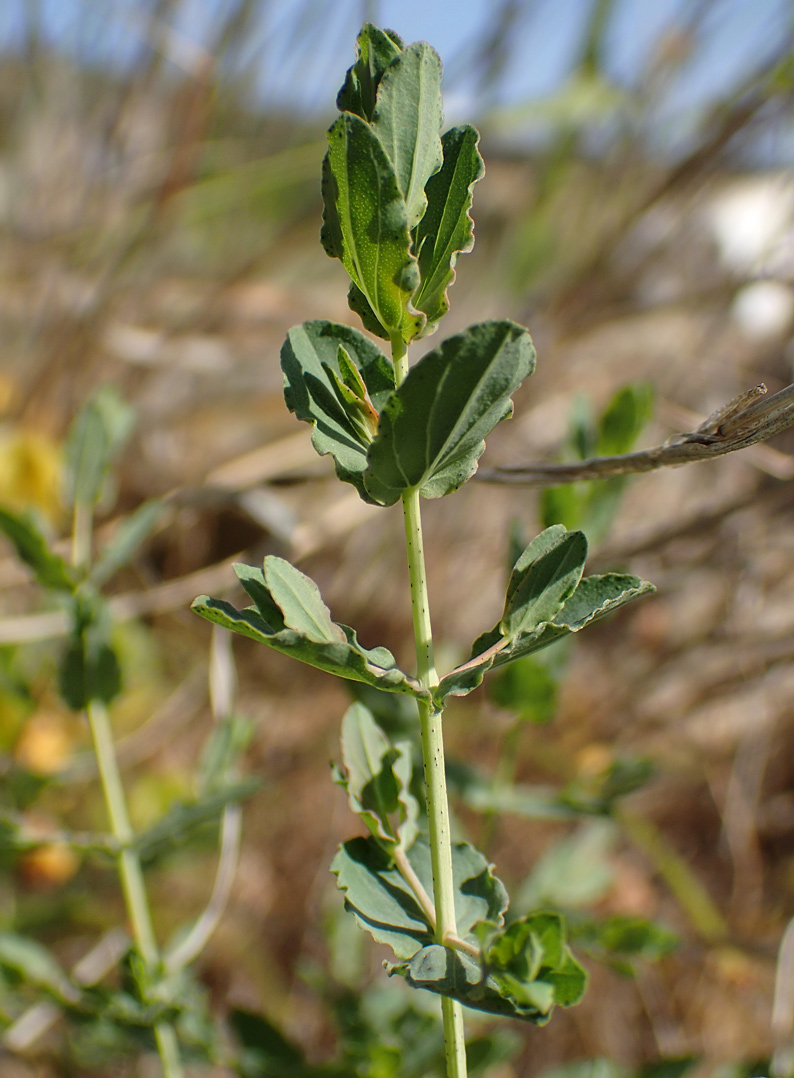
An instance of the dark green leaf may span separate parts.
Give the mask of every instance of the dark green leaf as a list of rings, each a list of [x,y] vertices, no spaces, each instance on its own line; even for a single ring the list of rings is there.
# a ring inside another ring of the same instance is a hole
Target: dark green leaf
[[[353,910],[360,924],[379,942],[388,944],[399,958],[409,958],[432,941],[432,930],[414,894],[389,857],[373,838],[358,838],[345,843],[338,852],[331,866],[338,879],[338,885],[345,893],[346,904]],[[501,923],[507,904],[507,895],[501,882],[494,876],[486,859],[467,842],[453,845],[453,873],[457,930],[460,937],[474,942],[473,929],[475,924],[483,920]],[[432,898],[433,891],[430,849],[421,837],[413,845],[406,855],[427,894]]]
[[[508,584],[506,603],[500,627],[503,636],[512,640],[520,635],[533,632],[541,625],[552,620],[560,611],[564,603],[573,593],[581,579],[587,555],[587,540],[582,532],[557,533],[556,529],[549,529],[532,542],[518,561]]]
[[[358,116],[345,112],[328,131],[329,146],[323,179],[324,221],[321,237],[326,253],[341,260],[353,282],[363,294],[383,329],[389,333],[400,333],[407,339],[413,337],[424,322],[424,316],[409,309],[410,298],[420,283],[417,261],[412,254],[406,207],[392,165],[372,127]]]
[[[50,549],[45,537],[30,514],[19,514],[0,508],[0,530],[13,545],[19,558],[32,569],[37,583],[44,588],[57,591],[73,592],[77,582],[72,570],[64,560]]]
[[[66,705],[76,711],[84,710],[93,699],[109,705],[122,689],[122,675],[117,655],[109,639],[109,624],[103,604],[96,600],[95,619],[78,627],[71,637],[61,657],[59,669],[59,692]]]
[[[338,477],[353,484],[365,500],[370,500],[364,487],[362,475],[367,466],[367,453],[371,437],[366,436],[340,401],[334,387],[333,374],[342,379],[343,373],[339,361],[341,348],[359,373],[374,408],[379,412],[394,387],[394,374],[391,362],[372,342],[352,328],[325,321],[306,322],[290,330],[281,351],[285,401],[298,418],[313,425],[312,442],[318,454],[332,454]]]
[[[91,581],[98,586],[108,580],[120,569],[128,563],[140,547],[153,532],[162,518],[166,508],[163,502],[153,500],[144,503],[132,513],[121,521],[113,536],[103,550],[91,573]]]
[[[442,148],[439,133],[442,120],[441,83],[441,62],[436,52],[426,42],[418,42],[407,47],[386,69],[380,82],[372,126],[392,164],[399,188],[405,200],[408,228],[413,229],[423,216],[427,203],[425,187],[431,176],[438,171],[442,163]]]
[[[488,671],[524,657],[606,616],[637,597],[654,591],[653,585],[634,576],[619,574],[608,574],[582,578],[573,594],[566,600],[561,611],[550,621],[535,631],[519,635],[511,641],[503,636],[498,625],[478,638],[472,648],[472,657],[466,664],[452,671],[442,679],[434,694],[434,700],[440,705],[447,695],[466,695],[479,685]]]
[[[84,406],[74,421],[66,442],[67,496],[71,504],[94,505],[101,497],[107,470],[112,460],[124,446],[133,430],[135,414],[112,386],[106,385],[99,389]]]
[[[507,928],[488,932],[485,925],[480,925],[480,933],[487,937],[484,943],[485,969],[472,956],[433,944],[426,945],[409,960],[386,968],[392,974],[400,974],[413,986],[453,997],[468,1006],[494,1014],[510,1016],[538,1024],[547,1022],[554,1005],[569,1006],[579,1002],[586,986],[586,973],[573,957],[565,941],[564,923],[558,914],[538,913],[511,923]]]
[[[403,41],[393,30],[384,31],[370,23],[366,23],[359,34],[357,42],[357,60],[347,73],[345,81],[338,95],[336,104],[339,110],[354,113],[369,122],[373,116],[379,84],[387,68],[401,53],[404,47]]]
[[[265,561],[265,571],[242,565],[235,567],[241,583],[257,605],[240,611],[225,601],[199,596],[191,608],[209,621],[263,643],[276,650],[340,677],[363,682],[386,691],[406,693],[420,698],[426,695],[416,682],[397,668],[393,655],[385,648],[365,649],[358,643],[354,629],[331,621],[314,582],[293,568],[286,572],[283,560],[269,556]],[[285,611],[278,608],[269,583],[271,578],[275,581],[278,600],[288,607],[292,620],[299,624],[305,620],[310,636],[286,625]],[[301,596],[306,600],[307,608],[302,615],[296,603]]]
[[[370,466],[364,480],[371,497],[382,504],[394,504],[406,490],[418,487],[425,498],[440,497],[457,489],[474,473],[485,446],[484,439],[499,422],[512,413],[511,395],[534,369],[535,353],[528,331],[510,321],[492,321],[476,325],[444,341],[439,348],[422,357],[388,401],[381,414],[379,432],[369,451]]]
[[[473,186],[484,175],[484,166],[478,150],[479,133],[470,124],[449,129],[442,138],[443,162],[441,169],[429,180],[425,190],[428,206],[416,228],[413,248],[418,257],[421,282],[412,304],[427,315],[427,325],[423,333],[431,332],[449,308],[447,290],[454,281],[458,254],[470,251],[474,242],[473,222],[470,216]]]

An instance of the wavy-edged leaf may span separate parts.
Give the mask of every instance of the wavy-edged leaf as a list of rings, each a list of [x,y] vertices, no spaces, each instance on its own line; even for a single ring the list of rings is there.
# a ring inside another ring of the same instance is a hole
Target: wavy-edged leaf
[[[474,185],[484,174],[484,165],[478,149],[479,134],[470,124],[450,128],[442,137],[443,161],[441,169],[431,177],[426,186],[427,208],[415,231],[414,250],[418,257],[421,282],[412,305],[428,317],[423,336],[432,331],[449,308],[447,292],[455,278],[455,267],[458,255],[470,251],[474,243],[474,229],[470,211]]]
[[[362,818],[371,833],[383,848],[391,853],[398,847],[408,849],[416,838],[419,806],[408,786],[411,775],[410,745],[404,742],[393,746],[365,706],[357,703],[350,707],[343,718],[341,742],[343,769],[334,778],[347,792],[351,809]],[[397,816],[394,822],[389,818]]]
[[[547,646],[560,638],[576,632],[613,612],[639,596],[653,592],[656,588],[650,583],[633,575],[613,573],[583,577],[573,593],[553,619],[531,632],[520,634],[511,641],[503,635],[498,626],[480,636],[474,643],[470,660],[444,677],[433,694],[436,706],[441,706],[448,695],[466,695],[479,686],[488,670],[502,666]]]
[[[511,395],[534,369],[535,351],[527,330],[511,321],[488,321],[449,338],[418,362],[387,402],[381,414],[378,435],[369,449],[369,467],[363,479],[372,498],[382,504],[394,504],[407,489],[418,488],[425,498],[440,497],[457,489],[473,475],[485,446],[484,439],[497,424],[512,413]]]
[[[371,438],[345,405],[337,391],[335,377],[344,383],[346,359],[355,367],[375,411],[379,411],[394,388],[394,373],[392,363],[374,344],[353,328],[322,320],[303,323],[290,329],[281,351],[285,401],[288,407],[300,419],[313,425],[312,442],[319,455],[332,455],[338,477],[354,485],[365,500],[371,500],[364,487],[362,476],[367,466],[367,453]]]
[[[374,113],[378,89],[382,78],[389,65],[401,54],[404,44],[400,36],[391,30],[382,30],[371,23],[365,23],[357,38],[357,61],[348,69],[344,83],[338,94],[336,103],[339,110],[353,113],[370,122]]]
[[[488,1013],[512,1017],[540,1025],[547,1023],[554,1005],[570,1006],[582,999],[588,976],[571,953],[566,941],[564,921],[559,914],[540,912],[512,922],[507,928],[501,929],[481,925],[479,933],[483,938],[484,965],[469,955],[433,943],[424,947],[408,961],[386,967],[389,973],[402,975],[410,985],[451,997],[468,1006]]]
[[[587,556],[587,539],[579,530],[552,537],[539,554],[534,552],[546,538],[550,529],[531,543],[516,564],[508,584],[506,602],[500,626],[501,635],[511,640],[522,634],[532,632],[540,625],[550,621],[556,616],[581,580]]]
[[[390,946],[398,958],[408,959],[433,940],[432,929],[413,892],[390,858],[373,838],[357,838],[342,844],[330,868],[337,876],[339,888],[344,891],[346,904],[354,913],[359,924],[379,942]],[[501,924],[508,902],[506,891],[481,853],[467,843],[455,843],[452,850],[452,856],[456,919],[458,936],[475,943],[474,926],[483,920]],[[406,854],[410,864],[428,896],[433,896],[432,871],[429,845],[420,837]]]
[[[283,560],[270,556],[265,561],[264,571],[245,565],[235,566],[240,583],[255,602],[255,606],[239,610],[227,602],[203,595],[194,600],[191,608],[206,620],[265,644],[273,649],[342,678],[363,682],[385,691],[405,693],[418,698],[426,698],[427,692],[397,667],[393,655],[385,648],[366,649],[359,644],[354,629],[332,621],[314,582],[290,566],[291,573],[285,569]],[[308,605],[302,613],[297,609],[302,597]],[[289,627],[288,619],[300,628]]]
[[[70,593],[74,591],[77,585],[77,580],[73,571],[64,559],[51,550],[45,536],[30,513],[16,513],[0,507],[0,530],[13,545],[20,560],[32,570],[38,584],[45,589]]]
[[[424,42],[417,42],[407,47],[386,69],[380,82],[372,125],[393,166],[395,175],[406,205],[408,228],[413,229],[423,216],[427,203],[425,187],[431,177],[442,165],[442,146],[439,134],[442,120],[441,78],[442,66],[439,56],[431,46]]]
[[[354,284],[363,294],[383,329],[389,332],[403,332],[407,312],[419,327],[424,323],[424,315],[410,310],[409,301],[419,284],[418,264],[412,253],[406,206],[392,165],[374,129],[359,116],[346,112],[333,124],[328,133],[329,148],[323,172],[324,213],[321,239],[327,254],[340,259]]]

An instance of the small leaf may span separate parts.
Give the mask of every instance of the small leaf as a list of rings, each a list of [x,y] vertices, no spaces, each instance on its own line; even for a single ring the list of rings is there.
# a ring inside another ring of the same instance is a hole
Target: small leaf
[[[91,580],[95,587],[105,582],[130,561],[140,547],[153,532],[162,518],[166,507],[161,501],[152,500],[144,503],[121,521],[113,536],[103,550],[91,573]]]
[[[122,676],[117,654],[110,640],[111,624],[106,605],[100,597],[82,593],[73,605],[72,618],[75,628],[61,657],[59,667],[59,692],[66,705],[76,711],[84,710],[93,699],[108,705],[122,690]]]
[[[470,216],[473,186],[484,175],[484,166],[478,150],[479,135],[474,127],[465,125],[449,129],[442,137],[443,161],[441,169],[429,180],[425,190],[428,206],[417,226],[414,239],[414,250],[418,257],[420,273],[420,286],[412,302],[415,308],[425,313],[428,322],[423,335],[431,332],[449,308],[447,290],[455,280],[455,267],[458,254],[470,251],[474,243],[473,221]]]
[[[637,382],[622,387],[611,400],[599,419],[596,448],[597,454],[603,456],[616,455],[629,452],[653,414],[654,394],[653,386],[646,382]]]
[[[534,908],[547,905],[569,909],[592,905],[606,896],[614,881],[614,872],[610,859],[617,837],[615,823],[610,820],[591,820],[570,835],[552,844],[536,862],[531,872],[522,885],[516,901],[522,908]]]
[[[636,598],[655,590],[652,584],[634,576],[619,574],[606,574],[583,577],[575,590],[552,620],[536,630],[521,634],[510,640],[504,637],[498,625],[480,636],[473,645],[471,659],[442,678],[434,694],[434,702],[441,707],[447,695],[466,695],[481,684],[488,670],[516,661],[606,616]]]
[[[557,536],[539,555],[532,557],[532,552],[553,529],[549,529],[533,541],[518,561],[508,584],[506,604],[500,626],[502,635],[511,640],[523,633],[533,632],[541,625],[552,620],[575,590],[581,579],[587,555],[587,542],[583,532],[567,532]]]
[[[227,602],[200,595],[192,604],[192,609],[207,620],[258,641],[276,650],[340,677],[363,682],[385,691],[406,693],[415,697],[427,698],[427,692],[397,667],[393,655],[385,648],[365,649],[358,643],[354,629],[332,622],[314,581],[279,559],[269,556],[265,561],[265,571],[242,565],[234,566],[241,583],[257,605],[240,611]],[[286,624],[287,612],[289,617],[297,629]],[[286,612],[277,605],[276,598],[287,607]],[[305,598],[307,606],[300,605]]]
[[[409,309],[410,298],[419,284],[419,272],[416,260],[412,253],[406,206],[392,166],[377,135],[368,123],[354,114],[344,113],[328,131],[329,148],[324,169],[323,195],[325,210],[321,239],[328,254],[341,260],[354,284],[362,292],[380,324],[387,333],[402,332],[407,312],[417,327],[424,325],[424,316]]]
[[[133,845],[140,857],[148,859],[165,849],[181,847],[187,834],[198,826],[218,820],[226,805],[239,803],[261,790],[263,782],[256,778],[250,778],[236,783],[224,785],[203,795],[201,799],[194,802],[180,802],[175,804],[151,827],[135,836]]]
[[[135,413],[112,386],[107,385],[100,388],[84,406],[76,418],[69,432],[65,449],[67,472],[67,497],[72,504],[94,505],[101,497],[108,467],[127,441],[135,424]]]
[[[37,582],[42,588],[70,593],[74,591],[77,583],[72,570],[64,560],[50,549],[47,540],[32,516],[28,514],[16,513],[0,508],[0,530],[13,545],[19,558],[32,569]]]
[[[439,348],[423,356],[383,407],[377,436],[369,451],[369,468],[363,480],[372,498],[383,505],[393,504],[408,490],[418,487],[425,498],[439,497],[458,489],[476,470],[478,460],[485,447],[484,439],[498,423],[512,413],[511,395],[534,369],[535,353],[528,331],[510,321],[492,321],[476,325],[444,341]]]
[[[349,327],[325,321],[312,321],[290,329],[281,351],[281,362],[284,378],[284,393],[287,406],[299,419],[313,424],[312,442],[319,455],[332,454],[338,478],[354,485],[365,500],[371,500],[362,485],[371,433],[365,434],[339,399],[335,378],[347,385],[353,376],[345,361],[354,368],[376,413],[380,411],[394,387],[394,371],[390,360],[370,341],[357,331]]]
[[[357,61],[348,70],[345,81],[337,97],[337,106],[340,111],[351,112],[370,122],[374,113],[378,88],[385,72],[389,66],[401,53],[404,47],[403,40],[392,30],[382,30],[370,23],[366,23],[359,34],[357,42]]]
[[[399,810],[399,785],[393,770],[393,766],[398,754],[369,712],[362,704],[353,704],[343,717],[341,743],[344,772],[339,781],[348,794],[351,809],[363,819],[372,834],[387,851],[391,852],[397,844],[396,833],[388,817]]]
[[[451,997],[470,1007],[493,1014],[509,1016],[540,1025],[548,1021],[553,1005],[569,1006],[579,1002],[586,986],[586,973],[573,957],[565,941],[564,923],[558,914],[538,913],[513,922],[505,929],[483,924],[479,925],[479,933],[483,938],[484,968],[470,955],[431,943],[415,953],[410,960],[387,967],[389,973],[402,975],[410,985]]]
[[[441,61],[435,50],[425,42],[418,42],[407,47],[386,69],[380,82],[372,126],[393,166],[398,185],[405,201],[408,227],[412,230],[423,216],[427,203],[425,187],[431,177],[442,165],[442,148],[439,133],[442,120],[441,81]]]

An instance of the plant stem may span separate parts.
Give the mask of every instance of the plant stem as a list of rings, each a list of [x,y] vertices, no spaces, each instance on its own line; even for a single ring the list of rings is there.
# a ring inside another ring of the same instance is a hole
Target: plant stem
[[[150,975],[155,973],[160,964],[160,956],[154,932],[140,861],[131,844],[134,836],[130,823],[106,706],[98,700],[90,700],[87,712],[112,833],[120,847],[118,866],[122,888],[136,946]],[[183,1073],[175,1031],[170,1023],[160,1022],[153,1027],[162,1065],[164,1078],[182,1078]]]
[[[422,702],[418,704],[426,791],[435,909],[435,939],[444,946],[449,938],[457,938],[449,813],[442,728],[442,711]],[[419,490],[405,492],[402,499],[404,516],[414,635],[417,659],[417,676],[423,688],[432,688],[439,682],[435,668],[420,507]],[[467,1070],[462,1006],[447,996],[442,996],[442,1012],[445,1042],[447,1078],[466,1078]],[[391,338],[397,386],[407,375],[407,350],[400,336]]]

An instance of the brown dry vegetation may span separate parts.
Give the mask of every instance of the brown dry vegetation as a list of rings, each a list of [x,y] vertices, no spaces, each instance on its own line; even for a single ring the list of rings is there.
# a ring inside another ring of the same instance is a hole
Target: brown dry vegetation
[[[0,253],[3,417],[0,501],[37,502],[66,536],[51,477],[61,441],[75,411],[95,385],[111,381],[138,410],[139,426],[119,468],[117,502],[103,528],[150,496],[171,496],[168,520],[133,565],[111,583],[131,685],[113,714],[135,823],[150,824],[171,799],[188,794],[197,756],[211,724],[205,679],[210,633],[186,608],[198,592],[237,596],[228,560],[282,552],[317,579],[336,618],[410,663],[411,643],[399,513],[366,507],[311,451],[308,434],[283,408],[278,353],[286,328],[307,317],[350,321],[343,274],[317,243],[322,130],[246,109],[210,63],[178,78],[149,56],[134,77],[120,83],[42,54],[27,64],[6,58],[0,70],[2,249]],[[524,729],[514,763],[516,778],[528,782],[586,781],[622,754],[652,758],[657,777],[624,803],[621,834],[608,856],[613,878],[597,909],[660,919],[683,941],[675,955],[626,979],[591,963],[592,985],[584,1003],[541,1030],[522,1030],[525,1050],[492,1078],[529,1078],[556,1064],[601,1056],[633,1068],[666,1057],[697,1055],[703,1069],[769,1057],[777,948],[794,904],[794,440],[784,435],[769,446],[633,480],[611,533],[591,551],[593,568],[623,567],[656,583],[657,594],[579,640],[553,725]],[[484,137],[487,175],[476,195],[477,247],[460,265],[445,334],[487,316],[513,317],[528,324],[538,348],[538,372],[517,396],[515,415],[489,442],[488,465],[550,459],[562,450],[573,396],[584,392],[599,407],[625,382],[648,378],[657,390],[657,412],[644,443],[657,444],[760,380],[774,391],[791,382],[791,321],[760,337],[742,331],[733,313],[734,296],[756,270],[725,266],[712,227],[716,208],[735,192],[768,189],[788,210],[789,262],[773,272],[790,285],[794,198],[790,175],[739,173],[736,152],[750,131],[792,100],[765,72],[704,121],[693,155],[669,169],[644,157],[629,131],[595,162],[572,150],[525,160]],[[319,1060],[333,1050],[331,1026],[310,974],[329,963],[324,925],[340,903],[326,868],[337,844],[357,828],[328,773],[347,696],[331,679],[240,640],[238,711],[254,722],[244,770],[264,783],[247,804],[240,867],[226,915],[197,967],[220,1017],[234,1004],[264,1011]],[[102,829],[105,822],[83,727],[60,706],[47,679],[58,617],[40,607],[24,574],[6,553],[0,564],[2,643],[29,649],[35,707],[19,711],[9,697],[0,711],[3,766],[64,773],[30,809],[32,825]],[[498,615],[510,522],[537,531],[537,493],[475,482],[425,512],[435,630],[445,667]],[[124,916],[113,873],[94,862],[26,854],[0,877],[0,914],[49,942],[68,967]],[[460,806],[460,819],[512,888],[568,826],[503,816],[489,821]],[[163,937],[205,903],[216,858],[211,843],[174,852],[150,872],[152,902]],[[452,705],[447,724],[451,756],[494,769],[512,719],[478,696]],[[4,1056],[0,1068],[10,1078],[67,1074],[57,1025],[30,1058]],[[131,1075],[131,1064],[89,1072]],[[371,978],[379,978],[381,953],[372,952]]]

